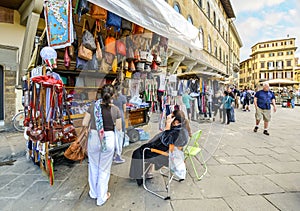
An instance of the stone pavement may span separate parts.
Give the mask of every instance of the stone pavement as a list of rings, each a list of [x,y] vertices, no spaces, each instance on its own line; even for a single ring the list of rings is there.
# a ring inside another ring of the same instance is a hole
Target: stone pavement
[[[97,207],[94,200],[90,199],[88,195],[87,172],[87,160],[80,164],[57,159],[55,167],[55,183],[52,187],[39,168],[24,158],[24,143],[20,134],[0,133],[0,154],[2,158],[11,158],[11,152],[15,153],[17,161],[11,166],[0,166],[0,210],[125,210],[172,210],[179,211],[189,209],[189,211],[197,210],[300,210],[300,132],[299,128],[300,122],[300,108],[291,109],[278,107],[278,112],[273,114],[268,136],[263,135],[261,127],[257,133],[253,133],[254,121],[254,112],[244,112],[236,110],[236,122],[229,125],[220,124],[217,119],[215,123],[205,122],[200,124],[192,122],[192,130],[203,129],[201,143],[204,149],[204,156],[208,166],[208,173],[201,181],[197,181],[189,163],[187,165],[189,172],[186,180],[180,183],[173,181],[171,185],[171,200],[165,201],[147,192],[143,188],[136,185],[135,181],[128,178],[128,171],[131,153],[140,143],[134,143],[124,149],[125,164],[113,165],[109,189],[112,195],[109,201],[103,207]],[[157,190],[163,190],[164,179],[155,171],[155,177],[147,182],[151,187]],[[143,129],[153,131],[154,134],[158,132],[156,124],[152,122]]]

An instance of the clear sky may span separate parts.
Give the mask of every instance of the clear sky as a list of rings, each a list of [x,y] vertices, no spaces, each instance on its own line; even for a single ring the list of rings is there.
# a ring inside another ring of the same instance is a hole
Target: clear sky
[[[296,47],[298,47],[296,54],[297,57],[300,57],[300,0],[230,0],[236,16],[234,22],[235,24],[243,43],[243,47],[241,49],[241,61],[248,59],[251,52],[251,47],[259,42],[277,39],[287,38],[288,34],[290,38],[296,38]]]

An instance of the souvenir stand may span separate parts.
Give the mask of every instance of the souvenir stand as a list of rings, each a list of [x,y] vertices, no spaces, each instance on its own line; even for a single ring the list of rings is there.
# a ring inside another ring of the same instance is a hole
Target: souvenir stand
[[[168,39],[152,32],[136,24],[126,20],[113,13],[84,0],[64,0],[60,1],[50,0],[44,2],[44,15],[46,28],[45,33],[45,39],[41,38],[42,42],[36,45],[28,70],[28,74],[24,77],[23,96],[23,103],[26,116],[25,126],[28,137],[28,149],[31,159],[45,171],[49,177],[52,185],[54,180],[53,169],[54,156],[61,155],[64,151],[76,137],[76,132],[79,133],[84,115],[93,100],[100,97],[99,92],[104,84],[112,83],[120,88],[128,100],[125,118],[127,132],[136,133],[132,128],[149,123],[148,113],[154,110],[157,105],[157,83],[154,75],[159,74],[162,68],[166,69],[167,59]]]

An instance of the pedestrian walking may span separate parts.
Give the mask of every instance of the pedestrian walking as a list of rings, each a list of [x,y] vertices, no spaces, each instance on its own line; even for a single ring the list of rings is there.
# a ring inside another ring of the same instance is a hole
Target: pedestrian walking
[[[224,96],[222,100],[223,106],[226,112],[227,120],[227,124],[230,124],[231,116],[231,112],[232,102],[234,102],[234,99],[230,96],[229,95],[228,91],[224,91]],[[225,120],[225,117],[224,118]]]
[[[254,97],[254,103],[256,111],[255,115],[256,121],[256,125],[254,129],[254,132],[257,132],[259,127],[259,124],[262,118],[263,118],[264,122],[264,129],[263,133],[266,135],[269,135],[268,129],[269,123],[271,119],[271,103],[273,106],[274,112],[276,112],[275,96],[274,93],[269,90],[269,84],[267,83],[263,83],[263,89],[257,92],[256,93]]]

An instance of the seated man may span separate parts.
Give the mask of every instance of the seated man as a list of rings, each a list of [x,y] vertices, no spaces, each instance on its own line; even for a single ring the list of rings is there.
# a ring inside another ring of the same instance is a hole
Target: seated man
[[[191,134],[189,125],[188,120],[186,120],[183,112],[179,110],[175,110],[171,114],[167,116],[165,130],[152,138],[148,143],[144,144],[137,149],[133,152],[132,157],[131,163],[130,172],[129,176],[134,179],[136,179],[139,186],[143,183],[142,177],[143,171],[143,160],[142,162],[144,148],[154,148],[163,151],[167,152],[169,149],[169,144],[173,144],[177,147],[182,147],[186,145],[189,138],[189,134]],[[156,166],[156,170],[163,166],[168,166],[168,157],[164,156],[159,156],[159,154],[147,150],[145,153],[145,159],[147,159],[147,163],[154,163]]]

